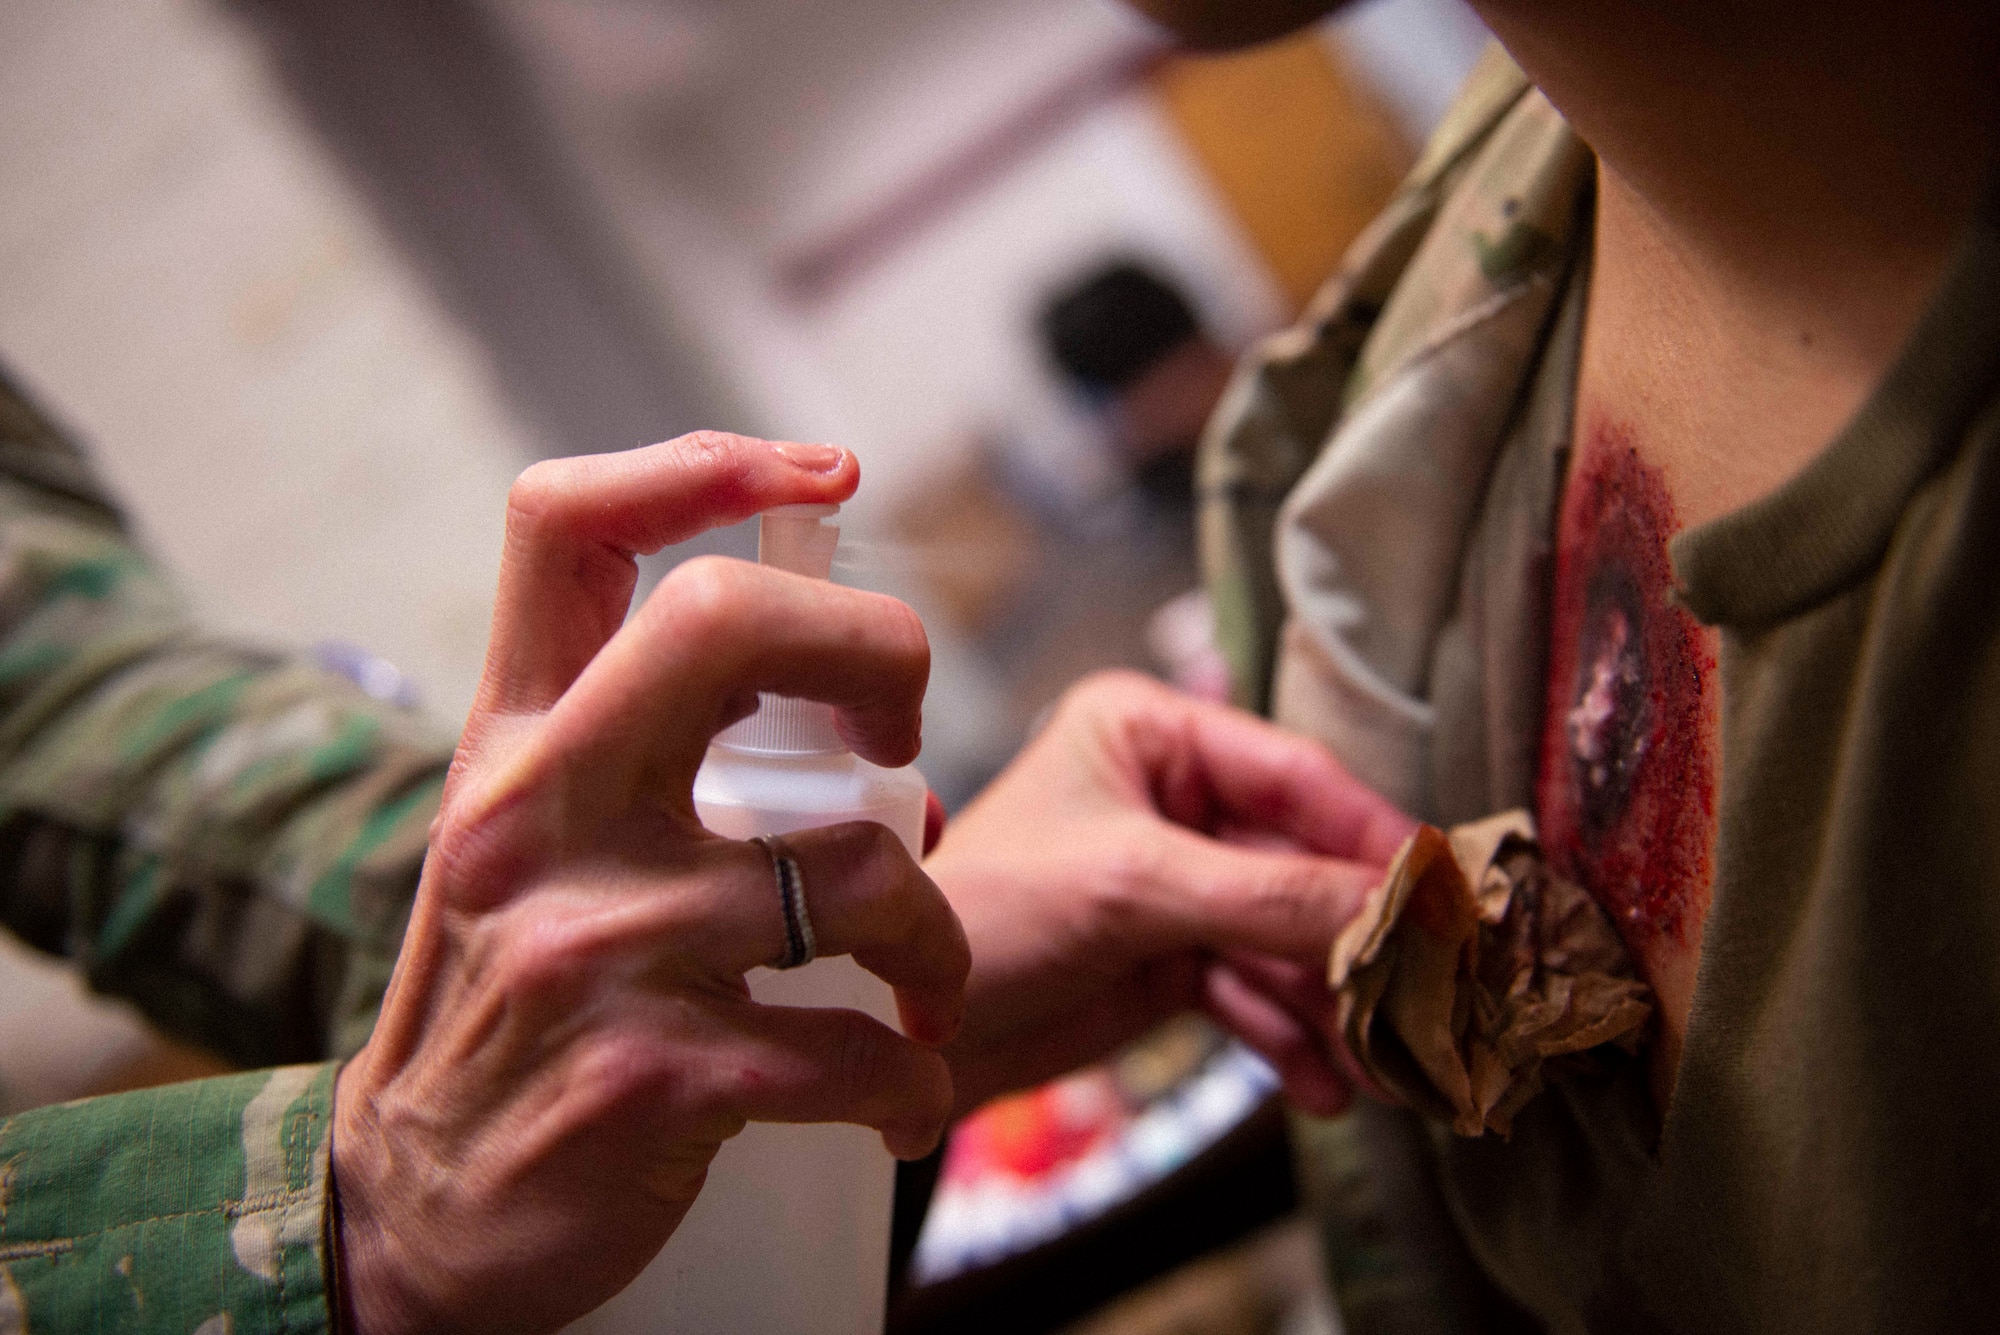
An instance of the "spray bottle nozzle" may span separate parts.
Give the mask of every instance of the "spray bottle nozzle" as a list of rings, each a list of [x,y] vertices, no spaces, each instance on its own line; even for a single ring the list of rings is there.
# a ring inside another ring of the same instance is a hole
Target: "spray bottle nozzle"
[[[848,751],[835,726],[833,708],[819,702],[760,692],[758,711],[716,735],[715,743],[733,750],[770,755],[822,755]],[[759,564],[823,580],[828,578],[839,535],[839,526],[824,521],[838,514],[838,504],[800,504],[775,507],[760,515]]]
[[[776,507],[760,515],[759,563],[823,580],[829,577],[832,559],[839,537],[838,525],[822,522],[838,514],[840,507],[835,504],[799,504]]]

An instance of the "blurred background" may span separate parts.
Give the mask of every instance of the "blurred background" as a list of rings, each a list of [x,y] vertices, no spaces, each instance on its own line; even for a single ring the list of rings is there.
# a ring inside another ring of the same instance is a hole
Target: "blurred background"
[[[12,0],[0,19],[0,360],[90,447],[150,543],[215,625],[303,652],[453,720],[468,706],[482,655],[507,485],[537,457],[624,448],[706,426],[850,445],[864,462],[835,577],[904,596],[924,614],[936,655],[921,765],[955,808],[1004,763],[1067,681],[1098,665],[1137,665],[1205,695],[1227,694],[1194,574],[1188,459],[1238,353],[1297,314],[1404,172],[1486,39],[1459,0],[1365,0],[1314,32],[1244,54],[1191,58],[1108,0]],[[1267,1070],[1201,1026],[1181,1025],[1121,1059],[970,1123],[898,1215],[908,1265],[899,1328],[1140,1331],[1335,1330],[1297,1205]],[[0,940],[0,1111],[200,1069],[117,1006],[85,997],[62,968]],[[1149,1201],[1206,1190],[1208,1229],[1148,1232]],[[751,554],[750,534],[729,530],[655,559],[650,576],[696,549]],[[645,1330],[641,1293],[590,1329]]]

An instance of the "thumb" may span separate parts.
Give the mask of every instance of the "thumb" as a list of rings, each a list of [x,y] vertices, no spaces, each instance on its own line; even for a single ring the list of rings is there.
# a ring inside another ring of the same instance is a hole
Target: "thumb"
[[[1381,879],[1381,869],[1369,863],[1290,850],[1228,844],[1162,820],[1152,837],[1157,846],[1158,900],[1152,905],[1158,930],[1184,944],[1197,944],[1209,950],[1246,950],[1298,959],[1323,959],[1337,935],[1358,910],[1367,891]]]

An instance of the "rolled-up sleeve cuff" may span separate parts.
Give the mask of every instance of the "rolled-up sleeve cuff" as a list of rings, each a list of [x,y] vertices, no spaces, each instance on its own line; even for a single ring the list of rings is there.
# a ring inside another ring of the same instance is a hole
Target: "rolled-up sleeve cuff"
[[[85,1100],[14,1115],[0,1124],[0,1330],[175,1329],[211,1335],[329,1330],[328,1227],[331,1119],[337,1062],[253,1072]]]

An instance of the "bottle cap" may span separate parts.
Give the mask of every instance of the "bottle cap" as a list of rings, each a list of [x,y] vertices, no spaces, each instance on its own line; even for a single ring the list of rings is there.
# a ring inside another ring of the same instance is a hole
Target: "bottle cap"
[[[716,735],[714,743],[735,751],[766,755],[841,754],[849,749],[836,731],[833,708],[821,702],[760,692],[758,710]]]
[[[714,743],[732,750],[764,755],[841,754],[848,750],[835,727],[833,707],[820,702],[760,692],[758,710],[716,735]],[[827,579],[839,534],[838,525],[822,522],[838,514],[838,504],[799,504],[772,508],[760,516],[759,563],[819,579]]]

